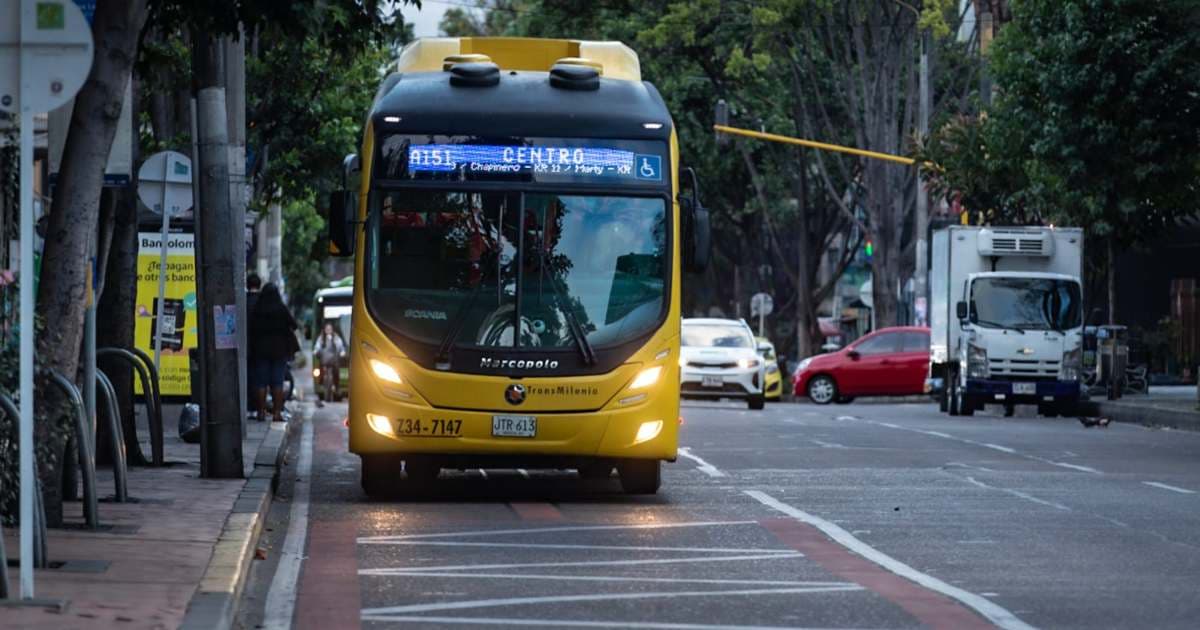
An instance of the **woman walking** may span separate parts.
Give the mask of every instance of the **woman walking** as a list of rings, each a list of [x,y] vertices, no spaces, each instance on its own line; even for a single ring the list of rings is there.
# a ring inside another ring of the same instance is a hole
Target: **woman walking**
[[[256,344],[254,370],[256,389],[255,398],[260,420],[266,420],[266,400],[268,387],[272,396],[274,421],[283,421],[283,411],[285,399],[283,388],[288,362],[300,348],[295,335],[298,325],[284,303],[277,287],[272,283],[268,283],[261,290],[252,314],[249,331]]]

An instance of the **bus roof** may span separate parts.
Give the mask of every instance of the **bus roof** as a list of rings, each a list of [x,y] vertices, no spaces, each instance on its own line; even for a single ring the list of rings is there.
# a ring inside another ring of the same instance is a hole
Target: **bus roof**
[[[442,71],[444,62],[448,57],[471,54],[485,54],[503,70],[532,71],[548,71],[555,62],[564,58],[584,58],[601,65],[603,75],[610,78],[634,81],[641,81],[640,63],[636,53],[621,42],[526,38],[482,37],[448,38],[422,38],[410,43],[403,48],[392,70],[400,73]]]
[[[589,91],[552,88],[545,71],[503,71],[498,85],[486,87],[451,86],[448,72],[435,71],[395,75],[386,82],[372,113],[372,125],[376,133],[497,136],[617,138],[631,140],[668,140],[672,131],[672,121],[661,96],[652,84],[601,77],[599,89]]]

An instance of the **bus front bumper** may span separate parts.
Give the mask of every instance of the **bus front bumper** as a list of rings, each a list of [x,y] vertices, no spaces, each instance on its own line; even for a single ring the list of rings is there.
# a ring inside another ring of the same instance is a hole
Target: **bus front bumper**
[[[389,400],[379,400],[352,406],[349,423],[349,448],[356,454],[382,454],[444,456],[458,460],[501,458],[519,462],[524,457],[531,461],[552,458],[622,458],[676,460],[679,420],[677,403],[644,401],[591,412],[568,413],[525,411],[514,409],[474,411],[428,407]],[[526,434],[530,432],[530,417],[534,420],[533,435],[521,437],[498,435],[516,427]]]

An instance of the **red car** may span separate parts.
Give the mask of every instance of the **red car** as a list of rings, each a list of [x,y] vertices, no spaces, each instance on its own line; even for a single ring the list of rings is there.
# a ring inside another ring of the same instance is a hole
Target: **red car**
[[[835,352],[815,356],[801,361],[793,377],[794,396],[807,396],[816,404],[846,403],[858,396],[887,395],[923,395],[928,370],[930,337],[929,329],[921,327],[893,327],[878,330],[861,338],[844,348]]]

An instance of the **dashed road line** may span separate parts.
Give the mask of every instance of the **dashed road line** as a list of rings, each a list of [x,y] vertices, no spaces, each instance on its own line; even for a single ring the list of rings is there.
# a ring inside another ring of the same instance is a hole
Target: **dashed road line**
[[[429,577],[475,579],[498,579],[507,581],[526,580],[597,582],[611,582],[620,583],[635,582],[639,583],[739,585],[766,586],[810,586],[814,587],[837,586],[855,586],[852,582],[736,579],[706,578],[681,578],[579,575],[508,573],[473,573],[426,571],[413,570],[404,573],[403,577]]]
[[[1006,609],[982,597],[919,571],[861,541],[841,527],[831,522],[788,505],[761,491],[749,490],[744,494],[775,510],[818,529],[846,549],[887,570],[927,589],[947,596],[972,609],[997,626],[1006,630],[1033,630],[1030,626]]]
[[[698,464],[697,469],[710,477],[716,478],[721,477],[726,477],[725,473],[718,469],[710,463],[696,455],[692,454],[688,447],[678,448],[678,455],[694,461]]]
[[[435,566],[418,566],[399,568],[364,569],[359,571],[359,575],[386,576],[406,576],[411,571],[466,571],[527,568],[620,566],[631,566],[743,561],[748,560],[769,560],[799,558],[804,557],[800,552],[779,553],[773,550],[768,553],[759,552],[754,554],[679,558],[617,560],[548,562],[516,563],[478,564]]]
[[[1195,491],[1159,482],[1149,481],[1143,481],[1142,483],[1146,485],[1170,491],[1182,494],[1196,494]]]
[[[981,482],[970,476],[966,476],[966,480],[975,485],[987,489],[1000,491],[1034,503],[1064,511],[1072,511],[1071,508],[1061,504],[1039,498],[1020,491],[994,486]]]
[[[645,630],[811,630],[797,627],[698,624],[682,623],[623,621],[616,623],[604,621],[592,621],[569,619],[553,619],[474,617],[386,615],[363,615],[362,621],[409,622],[428,624],[517,626],[522,627],[563,627],[608,628],[618,627]]]

